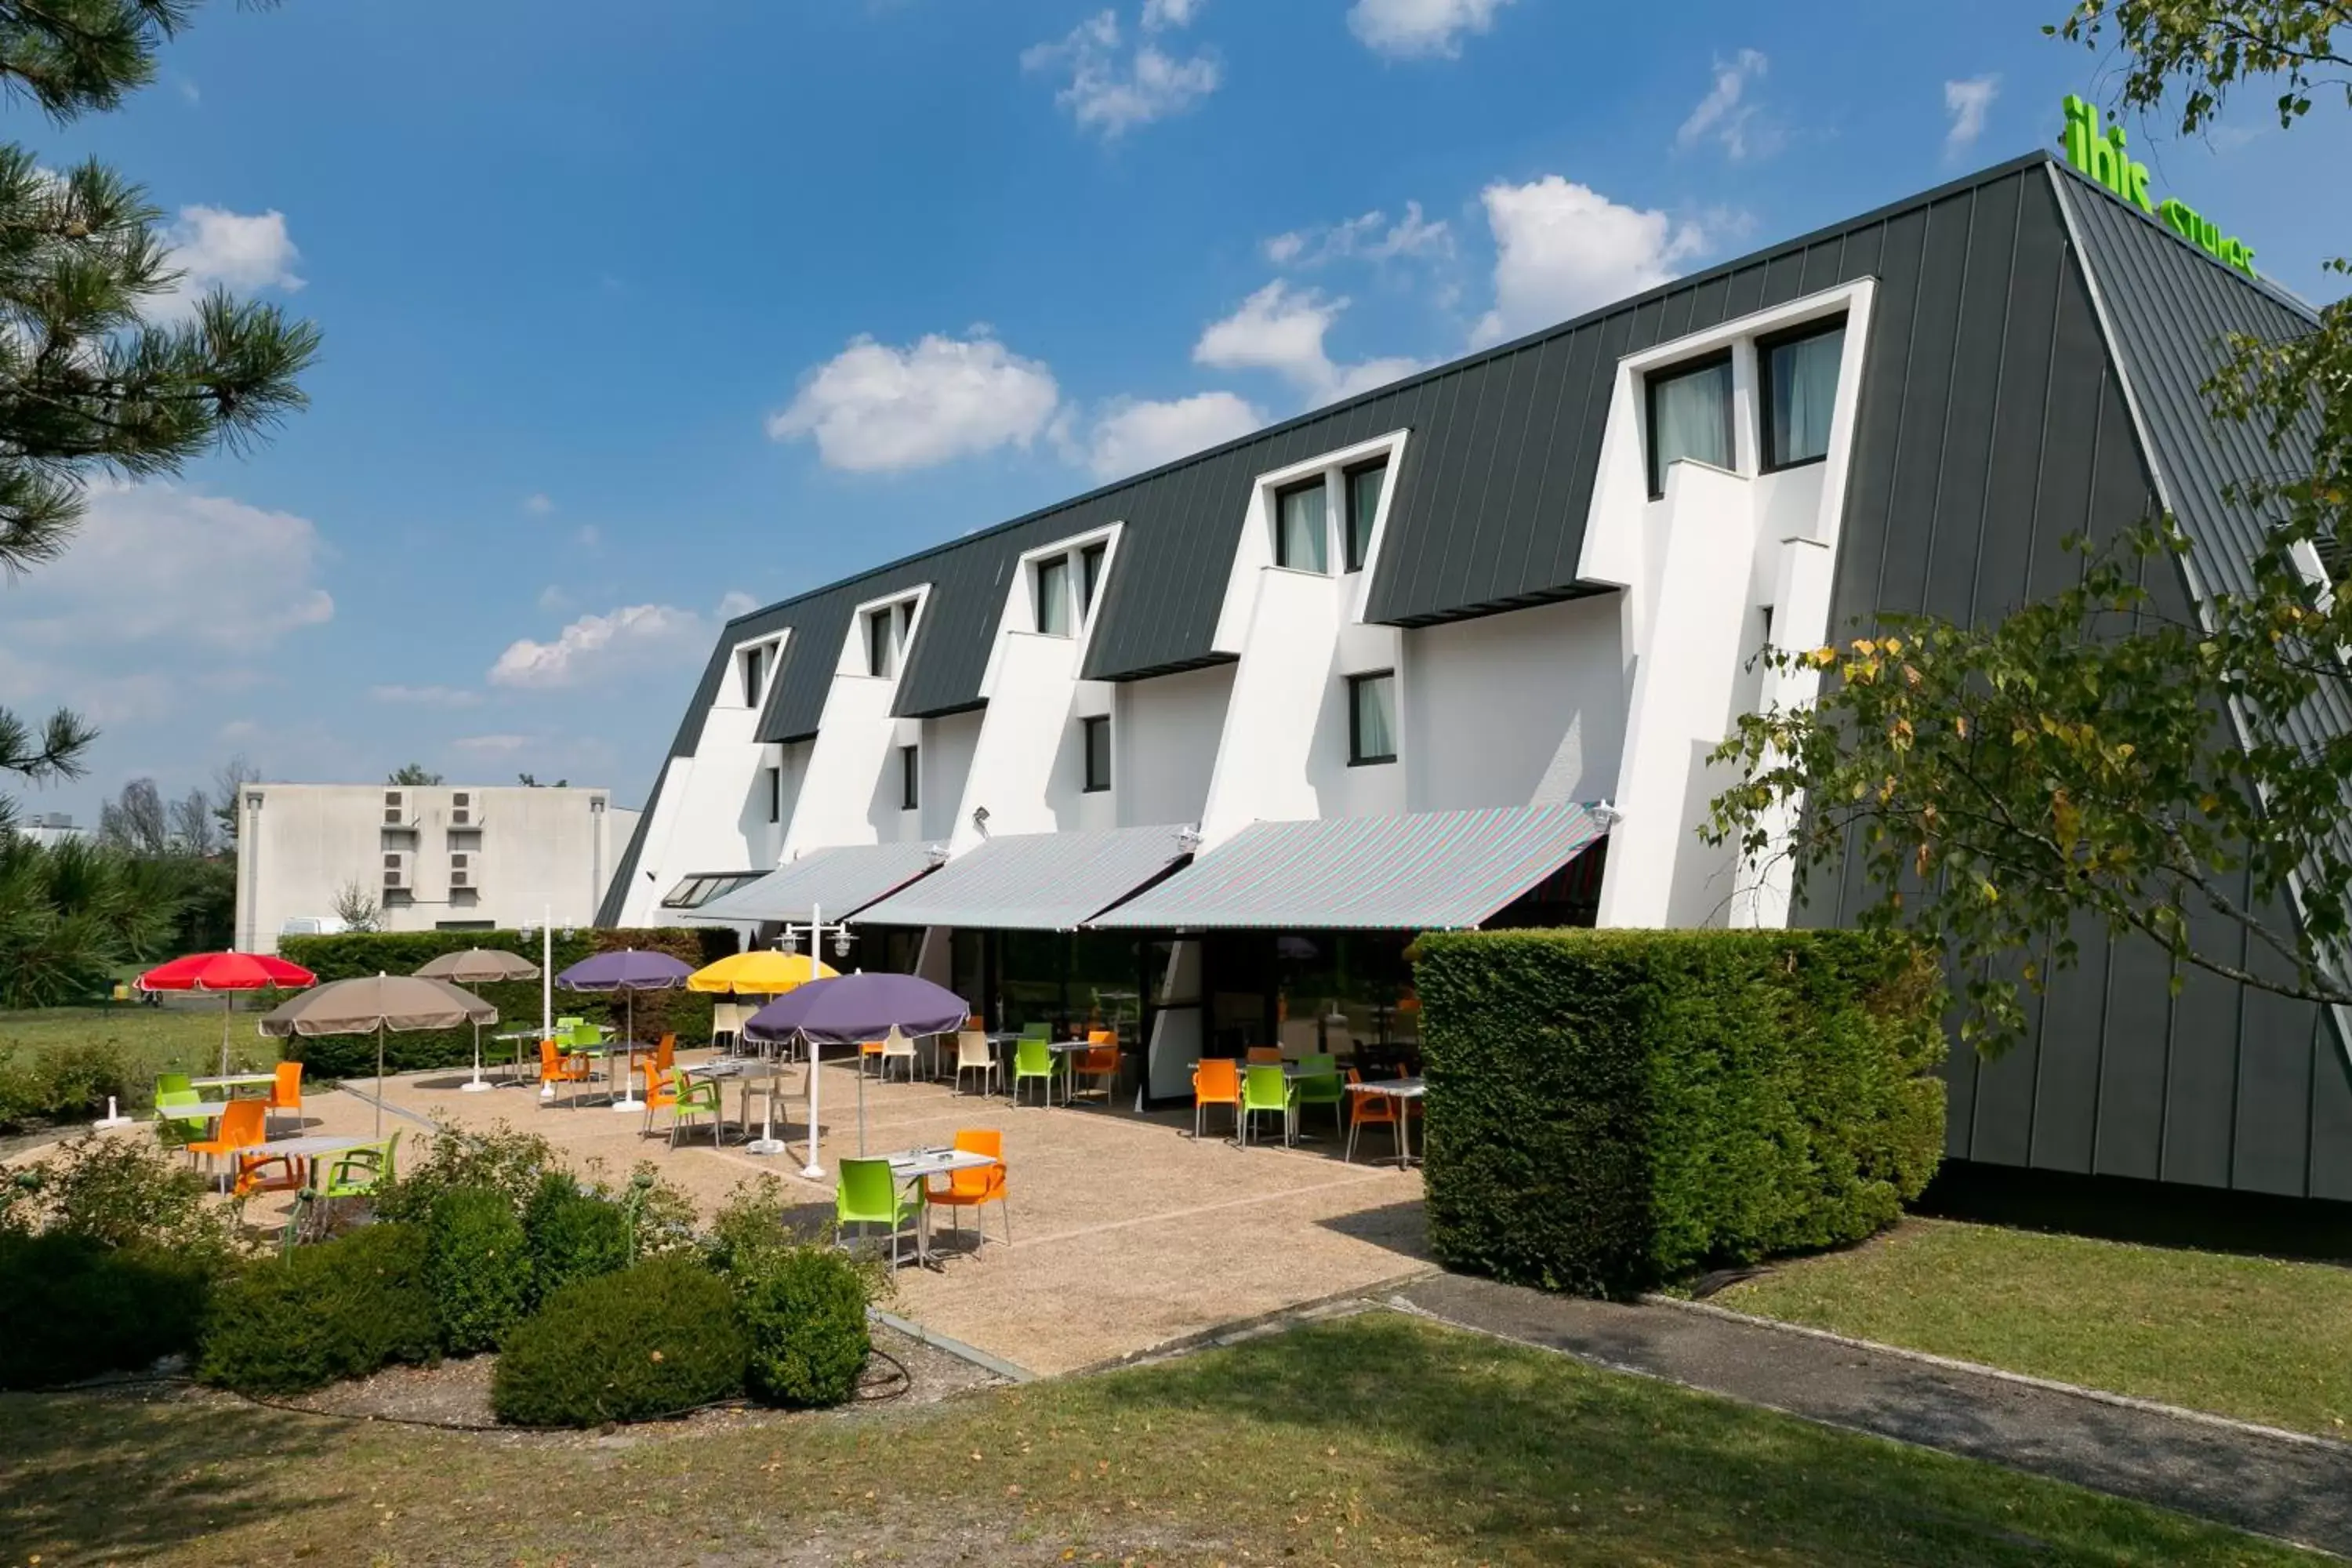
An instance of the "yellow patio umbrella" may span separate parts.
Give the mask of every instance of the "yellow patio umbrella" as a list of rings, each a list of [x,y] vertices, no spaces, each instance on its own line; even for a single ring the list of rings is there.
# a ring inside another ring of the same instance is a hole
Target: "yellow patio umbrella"
[[[789,953],[772,949],[755,949],[730,955],[693,973],[687,981],[688,990],[705,993],[772,995],[785,994],[812,980],[835,976],[837,972],[811,954]]]

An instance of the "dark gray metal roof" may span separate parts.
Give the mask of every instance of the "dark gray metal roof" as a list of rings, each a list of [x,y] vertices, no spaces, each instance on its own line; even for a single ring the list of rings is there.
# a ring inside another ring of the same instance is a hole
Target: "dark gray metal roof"
[[[999,837],[981,844],[938,871],[856,915],[852,923],[1055,931],[1073,930],[1157,879],[1191,853],[1177,825]]]
[[[814,848],[753,883],[712,901],[687,916],[688,923],[732,923],[751,921],[806,921],[818,912],[832,920],[844,919],[918,880],[934,868],[936,858],[932,846],[916,841]]]
[[[1447,930],[1476,927],[1563,866],[1606,832],[1599,817],[1580,805],[1495,808],[1255,823],[1161,883],[1090,922],[1104,929],[1211,930]]]

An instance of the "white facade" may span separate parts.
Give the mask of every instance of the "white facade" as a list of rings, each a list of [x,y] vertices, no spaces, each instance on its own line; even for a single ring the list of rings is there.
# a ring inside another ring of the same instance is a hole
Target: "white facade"
[[[1196,826],[1202,848],[1213,849],[1253,822],[1578,802],[1613,807],[1600,922],[1631,927],[1784,923],[1787,888],[1697,837],[1718,782],[1704,760],[1747,710],[1811,695],[1804,679],[1767,682],[1754,658],[1765,641],[1807,648],[1823,640],[1873,289],[1867,281],[1823,292],[1629,356],[1619,363],[1577,574],[1580,596],[1421,627],[1384,626],[1364,617],[1388,523],[1386,489],[1349,548],[1350,478],[1382,461],[1398,473],[1412,437],[1399,430],[1257,475],[1225,582],[1211,666],[1113,684],[1082,679],[1095,614],[1078,563],[1091,550],[1100,581],[1116,566],[1120,524],[1028,550],[1005,584],[976,710],[930,720],[891,716],[901,655],[877,669],[863,605],[838,658],[814,741],[780,747],[751,739],[760,695],[724,682],[692,754],[672,759],[619,916],[622,925],[659,924],[661,893],[689,874],[767,868],[813,847],[920,838],[961,856],[992,837],[1164,824]],[[1759,340],[1840,318],[1845,322],[1824,457],[1768,472],[1759,432]],[[1653,497],[1645,382],[1655,371],[1727,355],[1732,444],[1727,465],[1672,460]],[[1386,680],[1385,755],[1364,755],[1351,708],[1363,679]],[[1284,529],[1283,498],[1321,484],[1323,540]],[[917,801],[904,804],[904,747],[919,758]],[[924,589],[910,591],[906,637],[920,637]],[[1108,724],[1089,772],[1090,726]]]
[[[334,785],[258,783],[244,786],[238,800],[236,944],[239,950],[271,952],[289,922],[331,920],[345,889],[353,886],[377,904],[383,930],[511,929],[551,919],[559,926],[590,925],[638,816],[612,806],[606,790],[571,787]]]

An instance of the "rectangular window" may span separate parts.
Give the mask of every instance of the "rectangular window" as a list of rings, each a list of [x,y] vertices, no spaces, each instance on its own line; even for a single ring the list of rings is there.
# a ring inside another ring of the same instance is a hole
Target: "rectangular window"
[[[1110,725],[1109,716],[1093,716],[1081,719],[1084,755],[1084,791],[1089,793],[1108,791],[1111,786]]]
[[[1362,571],[1368,562],[1375,522],[1386,477],[1386,458],[1351,469],[1346,475],[1347,511],[1344,570],[1349,572]]]
[[[1085,547],[1080,553],[1080,596],[1087,616],[1090,619],[1096,603],[1107,554],[1107,546],[1101,542]]]
[[[896,672],[897,640],[892,609],[886,607],[867,613],[866,621],[866,645],[869,675],[880,679],[892,678]]]
[[[1319,478],[1276,493],[1276,564],[1285,568],[1319,574],[1328,572],[1327,487],[1323,479]]]
[[[1393,669],[1349,677],[1349,764],[1360,765],[1393,763],[1396,759],[1394,692],[1395,679]]]
[[[767,819],[771,824],[781,823],[782,793],[782,770],[781,766],[772,766],[765,769],[767,787]]]
[[[1068,557],[1057,555],[1039,561],[1035,569],[1036,626],[1039,632],[1048,636],[1066,637],[1072,635]]]
[[[1844,321],[1840,319],[1826,325],[1812,323],[1797,332],[1759,345],[1763,359],[1761,421],[1764,436],[1763,467],[1766,472],[1822,460],[1827,456],[1831,421],[1843,344]]]
[[[745,648],[740,655],[742,700],[745,707],[757,707],[763,694],[762,664],[766,650],[763,645]]]
[[[1728,471],[1735,469],[1735,446],[1732,424],[1732,365],[1727,352],[1697,363],[1678,366],[1647,376],[1649,439],[1649,492],[1653,500],[1663,496],[1668,465],[1680,458],[1693,458]]]
[[[917,810],[919,805],[919,745],[907,745],[899,748],[901,784],[901,810]]]

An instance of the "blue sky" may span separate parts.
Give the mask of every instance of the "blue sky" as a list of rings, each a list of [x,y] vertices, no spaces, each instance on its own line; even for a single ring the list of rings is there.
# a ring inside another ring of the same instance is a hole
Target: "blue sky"
[[[9,132],[55,163],[95,153],[149,184],[194,277],[289,303],[326,334],[309,412],[250,458],[201,463],[174,486],[104,487],[68,559],[0,593],[0,702],[33,711],[70,700],[104,725],[89,781],[23,800],[91,818],[100,797],[143,774],[176,795],[240,752],[273,778],[367,781],[410,759],[478,784],[567,776],[641,801],[722,617],[1092,486],[1097,482],[2055,140],[2063,93],[2111,91],[2111,63],[2040,35],[2063,4],[1599,6],[1507,0],[668,0],[659,5],[303,0],[250,12],[215,0],[128,110],[60,130],[16,105]],[[2352,118],[2327,105],[2283,135],[2250,94],[2210,140],[2133,135],[2156,180],[2257,247],[2263,269],[2310,298],[2333,297],[2318,263],[2352,248],[2342,189]]]

